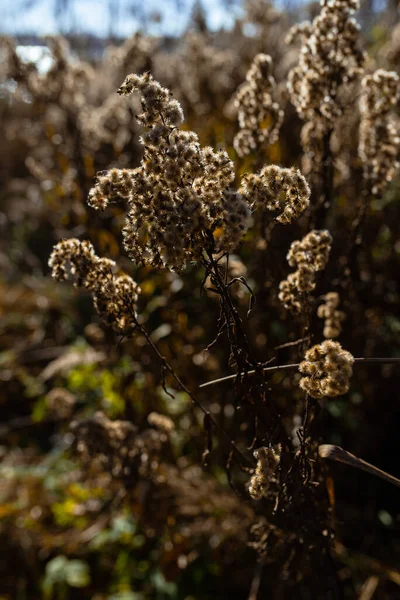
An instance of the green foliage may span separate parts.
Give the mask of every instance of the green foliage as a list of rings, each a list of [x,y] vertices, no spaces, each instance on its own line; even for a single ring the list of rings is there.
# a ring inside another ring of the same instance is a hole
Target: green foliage
[[[67,388],[89,403],[102,408],[111,417],[117,417],[122,414],[125,408],[125,399],[116,391],[120,385],[120,377],[118,367],[113,371],[106,369],[101,369],[95,364],[79,366],[71,370],[68,374],[66,381]]]
[[[67,588],[83,588],[89,585],[90,581],[90,575],[88,566],[84,561],[75,559],[69,559],[63,555],[59,555],[49,561],[46,565],[45,575],[43,580],[42,587],[45,598],[52,598],[54,593],[56,598],[62,599],[67,597]]]

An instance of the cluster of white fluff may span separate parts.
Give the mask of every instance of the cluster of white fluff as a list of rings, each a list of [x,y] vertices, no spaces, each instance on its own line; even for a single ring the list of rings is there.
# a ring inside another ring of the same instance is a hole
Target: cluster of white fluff
[[[234,137],[234,146],[239,156],[243,156],[255,151],[265,144],[272,144],[277,140],[284,115],[277,102],[273,101],[273,93],[276,83],[271,73],[272,61],[270,56],[265,54],[257,54],[246,76],[246,82],[239,88],[234,97],[233,102],[238,112],[238,117],[240,132]]]
[[[311,25],[307,23],[301,29],[297,26],[290,39],[300,37],[303,43],[300,51],[298,65],[289,73],[288,82],[288,90],[292,101],[301,117],[307,121],[320,119],[330,128],[334,119],[342,114],[342,109],[338,100],[338,94],[341,84],[350,82],[357,78],[361,71],[365,60],[365,56],[358,46],[358,39],[359,27],[352,15],[358,8],[358,0],[321,0],[322,11],[313,21]]]
[[[393,111],[398,105],[400,98],[400,80],[397,72],[389,72],[379,68],[374,74],[365,76],[362,81],[362,88],[363,92],[360,101],[360,112],[361,116],[360,125],[359,154],[363,165],[364,175],[370,186],[372,194],[379,197],[393,177],[399,166],[400,152],[400,129],[399,120],[394,115]]]
[[[304,311],[307,294],[311,293],[315,288],[315,282],[316,272],[324,269],[329,258],[332,240],[330,233],[326,230],[312,230],[300,241],[294,241],[291,245],[287,257],[289,265],[296,268],[294,272],[289,274],[288,278],[280,283],[279,288],[279,298],[286,308],[291,311],[299,313]]]
[[[325,340],[324,342],[309,349],[305,355],[305,360],[299,365],[299,370],[303,375],[300,381],[300,387],[314,398],[331,397],[346,394],[349,388],[354,358],[350,352],[344,350],[339,343],[331,340]]]
[[[342,327],[342,322],[345,318],[345,312],[338,310],[340,300],[338,292],[330,292],[324,295],[325,302],[318,307],[317,313],[318,317],[322,318],[325,320],[323,332],[324,338],[331,339],[338,337],[340,335]]]
[[[54,248],[49,260],[49,265],[52,269],[52,276],[59,281],[67,280],[70,273],[74,279],[74,285],[78,287],[84,287],[92,293],[95,308],[103,320],[122,333],[128,333],[135,326],[136,312],[136,305],[141,289],[127,274],[116,275],[112,272],[115,266],[114,261],[96,256],[93,245],[88,241],[81,241],[73,238],[60,241]]]
[[[305,178],[298,169],[292,168],[284,168],[274,165],[264,166],[258,174],[250,174],[243,177],[239,191],[251,201],[254,208],[266,209],[279,212],[276,220],[282,223],[290,223],[296,218],[300,216],[309,205],[310,193],[310,189]]]
[[[280,447],[274,447],[276,448],[266,447],[262,447],[254,451],[254,456],[257,460],[257,464],[255,472],[250,481],[249,486],[249,494],[253,499],[258,500],[268,497],[268,496],[277,480],[276,476],[280,461]]]
[[[183,113],[179,102],[149,74],[128,76],[119,90],[119,94],[128,95],[135,91],[140,93],[142,112],[136,118],[145,129],[141,142],[144,146],[144,154],[140,167],[132,170],[122,170],[114,169],[100,175],[96,184],[89,194],[89,204],[98,209],[104,209],[109,202],[122,198],[127,200],[129,208],[123,233],[125,249],[134,261],[179,270],[190,261],[198,261],[213,240],[213,251],[231,251],[239,242],[249,224],[250,210],[248,201],[239,193],[231,189],[234,178],[234,167],[225,151],[215,151],[209,147],[201,148],[195,132],[179,130],[179,126],[183,120]]]

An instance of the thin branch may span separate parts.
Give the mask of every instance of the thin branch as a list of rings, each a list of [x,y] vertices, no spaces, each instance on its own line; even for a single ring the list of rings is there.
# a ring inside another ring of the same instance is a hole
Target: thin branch
[[[264,380],[262,364],[257,361],[253,355],[245,332],[243,326],[242,321],[229,293],[229,289],[230,283],[224,284],[224,278],[221,274],[220,269],[213,256],[213,246],[214,242],[211,234],[208,232],[209,247],[205,250],[207,257],[203,259],[203,265],[205,269],[210,275],[212,284],[216,286],[220,291],[220,301],[221,313],[225,316],[226,327],[231,353],[235,360],[238,372],[242,374],[243,381],[239,383],[239,377],[236,382],[239,384],[246,380],[246,372],[257,374],[261,380],[261,386],[264,387]],[[290,443],[287,433],[282,423],[281,416],[276,406],[270,398],[267,399],[269,403],[269,411],[264,395],[264,401],[255,401],[251,406],[258,417],[260,422],[263,423],[267,432],[270,426],[270,419],[271,413],[275,417],[278,427],[281,431],[282,436],[282,440],[286,440],[286,444]],[[238,281],[245,284],[251,294],[253,294],[244,279],[239,278]],[[248,371],[249,366],[253,368],[253,371]],[[252,307],[253,302],[250,302],[250,310]]]
[[[310,336],[306,336],[292,342],[288,342],[277,346],[275,346],[274,351],[279,350],[287,348],[292,347],[299,345],[305,341],[306,341],[310,340]]]
[[[390,357],[386,358],[354,358],[354,364],[358,365],[391,364],[400,364],[400,357]],[[245,376],[253,375],[259,371],[252,370],[245,373],[239,373],[227,376],[201,384],[198,388],[202,388],[227,381],[231,381],[242,375],[247,375]],[[301,363],[294,363],[296,364],[280,365],[268,367],[262,369],[263,372],[271,372],[287,370],[297,370]]]
[[[248,599],[249,600],[257,600],[259,592],[261,581],[262,572],[264,564],[263,560],[259,560],[259,561],[256,565],[251,586],[250,593]]]
[[[371,575],[373,576],[368,577],[363,586],[358,600],[371,600],[374,595],[377,588],[380,582],[380,578],[375,575]]]
[[[209,412],[192,393],[182,381],[173,368],[168,362],[166,358],[162,355],[158,348],[151,339],[145,328],[136,321],[137,328],[144,336],[147,342],[159,359],[164,367],[172,376],[183,391],[189,396],[192,401],[201,411],[203,415],[207,415],[214,428],[222,433],[228,441],[231,447],[237,455],[239,455],[243,462],[250,467],[254,466],[241,452],[225,430],[219,426],[219,425],[209,413]]]

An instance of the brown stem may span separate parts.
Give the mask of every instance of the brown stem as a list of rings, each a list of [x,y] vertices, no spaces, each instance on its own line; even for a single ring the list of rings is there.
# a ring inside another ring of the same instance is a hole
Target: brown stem
[[[324,444],[319,446],[318,451],[320,457],[334,460],[365,471],[375,476],[377,476],[394,485],[400,488],[400,480],[365,461],[357,457],[340,447],[335,445]]]
[[[216,430],[220,431],[228,441],[233,450],[249,467],[253,467],[252,463],[247,459],[237,447],[235,443],[224,429],[222,429],[209,412],[192,393],[182,381],[173,368],[168,362],[166,358],[162,355],[158,348],[151,339],[145,328],[141,325],[136,320],[136,327],[144,336],[146,340],[165,368],[172,376],[178,384],[181,389],[189,396],[192,401],[210,421]]]
[[[223,280],[220,273],[211,251],[207,250],[207,254],[211,268],[210,270],[218,285],[218,290],[222,297],[226,301],[225,311],[228,328],[232,318],[234,325],[234,332],[240,341],[246,354],[245,362],[252,364],[257,369],[257,362],[253,357],[248,342],[246,334],[243,330],[241,320],[237,311],[232,301],[227,284]],[[234,353],[238,368],[241,368],[242,361],[236,344],[232,344],[232,349]],[[209,268],[209,265],[205,264],[206,268]]]
[[[242,326],[242,322],[238,313],[232,301],[229,291],[229,286],[222,277],[217,264],[213,256],[213,244],[212,233],[209,237],[210,248],[206,250],[208,261],[204,261],[203,263],[207,271],[209,271],[214,281],[221,299],[221,307],[225,316],[227,328],[229,343],[237,365],[238,372],[246,378],[246,373],[256,374],[260,377],[262,387],[265,383],[264,370],[259,362],[253,356],[245,333]],[[258,397],[257,401],[251,402],[255,415],[267,430],[280,431],[282,443],[287,446],[291,443],[282,422],[279,412],[273,402],[269,402],[269,412],[265,403],[264,399],[260,402]],[[275,421],[275,426],[271,427],[271,413]],[[255,367],[252,371],[248,371],[247,366],[250,365]]]

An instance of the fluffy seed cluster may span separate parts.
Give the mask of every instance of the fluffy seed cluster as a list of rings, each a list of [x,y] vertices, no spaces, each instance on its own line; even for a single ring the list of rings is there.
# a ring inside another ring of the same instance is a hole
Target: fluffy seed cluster
[[[320,271],[324,269],[328,261],[332,242],[332,238],[328,230],[312,230],[300,241],[294,241],[291,245],[287,257],[289,265],[296,268],[295,272],[289,274],[288,278],[280,283],[279,288],[280,289],[279,298],[286,308],[291,311],[297,313],[302,312],[305,306],[306,299],[306,295],[312,292],[316,287],[315,278],[316,272]]]
[[[308,21],[303,21],[305,22],[295,24],[292,26],[286,35],[285,40],[284,39],[286,45],[291,45],[297,43],[305,43],[307,39],[311,36],[312,32],[312,24]]]
[[[122,199],[127,200],[130,196],[133,184],[133,170],[125,169],[118,169],[114,168],[106,171],[101,171],[96,174],[96,185],[90,191],[88,197],[88,204],[98,210],[105,210],[110,202],[118,202]]]
[[[323,334],[325,338],[330,339],[336,338],[340,335],[342,327],[341,324],[345,318],[344,312],[338,310],[340,299],[337,292],[329,292],[324,297],[325,303],[319,306],[317,312],[318,317],[325,319]]]
[[[259,174],[250,174],[243,177],[239,191],[248,198],[250,199],[254,208],[261,208],[281,212],[275,219],[282,223],[289,223],[302,214],[309,205],[310,193],[310,189],[306,180],[299,170],[292,168],[284,168],[274,165],[270,165],[264,167]]]
[[[184,36],[180,50],[163,57],[159,55],[157,59],[159,72],[167,73],[165,79],[175,89],[179,89],[180,98],[190,113],[194,112],[198,115],[209,115],[217,107],[223,105],[235,86],[238,64],[236,54],[232,48],[220,48],[215,46],[209,33],[203,32],[190,31]]]
[[[94,466],[109,473],[115,478],[133,478],[137,476],[147,476],[158,467],[158,456],[163,446],[168,439],[166,435],[153,429],[147,429],[140,433],[130,421],[111,420],[103,413],[99,411],[92,417],[72,424],[72,430],[75,436],[76,448],[84,462],[92,467]]]
[[[144,146],[144,154],[141,164],[137,169],[120,171],[116,169],[100,174],[96,184],[89,194],[89,202],[94,208],[104,209],[110,201],[122,198],[127,200],[129,208],[123,233],[125,248],[132,260],[158,267],[163,266],[175,271],[183,268],[189,260],[200,260],[208,239],[214,234],[214,252],[231,251],[239,242],[249,224],[250,210],[247,200],[240,194],[230,189],[234,176],[234,167],[225,151],[215,151],[209,147],[201,148],[196,134],[189,131],[182,131],[178,128],[183,120],[183,113],[179,103],[171,97],[171,93],[152,78],[151,74],[139,75],[129,75],[119,89],[119,94],[128,95],[133,92],[140,92],[142,113],[136,117],[139,122],[146,130],[140,141]]]
[[[359,155],[363,164],[365,179],[369,182],[372,194],[378,197],[382,194],[386,186],[392,179],[399,166],[400,150],[400,138],[399,123],[395,119],[393,112],[400,100],[400,80],[397,73],[380,69],[371,75],[365,76],[362,81],[363,93],[360,100],[360,111],[361,117],[360,124]]]
[[[168,417],[156,412],[152,412],[148,415],[147,420],[150,425],[155,427],[160,430],[168,433],[172,432],[175,428],[173,421]]]
[[[252,498],[256,500],[268,497],[272,487],[277,482],[276,475],[280,460],[280,448],[278,447],[273,448],[269,447],[261,447],[254,452],[254,456],[257,461],[257,465],[254,475],[251,477],[249,485],[249,493]]]
[[[123,100],[123,99],[115,95],[111,95],[99,106],[94,106],[89,104],[83,106],[79,114],[79,124],[82,131],[83,140],[87,148],[94,152],[108,144],[112,145],[118,154],[122,152],[127,145],[131,143],[132,129],[131,116],[129,108]]]
[[[300,387],[309,394],[312,398],[333,397],[347,393],[350,383],[354,358],[351,353],[343,349],[339,343],[331,340],[325,340],[322,344],[316,345],[307,351],[305,355],[305,360],[299,365],[299,371],[304,375],[300,381]]]
[[[257,54],[246,76],[246,81],[236,92],[233,102],[238,111],[238,118],[240,130],[234,139],[234,147],[239,156],[243,156],[255,151],[264,144],[272,144],[277,140],[284,115],[277,102],[273,101],[272,93],[275,86],[275,80],[271,74],[272,60],[270,56],[265,54]]]
[[[128,275],[124,274],[117,276],[113,274],[114,261],[96,256],[93,245],[88,241],[81,241],[74,238],[60,241],[54,248],[49,260],[49,265],[52,269],[52,276],[59,281],[67,280],[70,273],[74,279],[74,286],[79,287],[84,287],[92,293],[94,304],[97,311],[102,319],[121,333],[128,333],[133,328],[136,317],[136,305],[140,288]]]
[[[314,20],[311,25],[307,24],[302,28],[297,27],[291,38],[301,37],[303,42],[300,53],[298,65],[289,73],[288,82],[288,90],[292,101],[301,117],[307,121],[320,118],[329,126],[342,111],[337,96],[341,84],[350,82],[356,79],[360,72],[365,59],[364,53],[358,48],[358,37],[359,27],[351,16],[358,7],[358,0],[321,0],[322,11]]]

